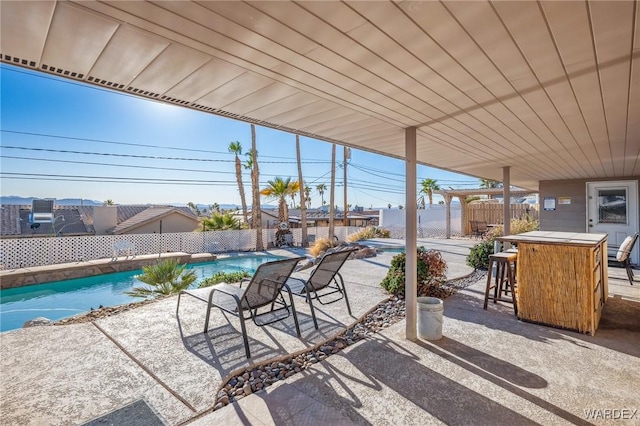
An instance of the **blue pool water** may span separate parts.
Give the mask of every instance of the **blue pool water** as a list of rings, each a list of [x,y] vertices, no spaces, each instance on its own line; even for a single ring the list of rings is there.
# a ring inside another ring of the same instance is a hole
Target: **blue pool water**
[[[0,332],[20,328],[26,321],[38,317],[45,317],[51,320],[55,320],[89,311],[92,308],[96,309],[100,306],[113,306],[143,300],[125,295],[124,292],[145,284],[135,279],[135,275],[141,274],[142,270],[136,270],[55,282],[4,290],[0,290]],[[261,263],[278,259],[274,256],[244,256],[217,260],[217,261],[190,265],[186,268],[195,270],[197,276],[196,285],[204,278],[208,277],[219,271],[224,271],[228,272],[246,270],[252,274]]]

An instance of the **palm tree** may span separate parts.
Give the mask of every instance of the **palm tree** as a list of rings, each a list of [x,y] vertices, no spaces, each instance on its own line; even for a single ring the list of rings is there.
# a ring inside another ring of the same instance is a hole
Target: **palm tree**
[[[325,184],[323,182],[322,184],[318,184],[316,187],[316,189],[319,193],[321,197],[322,206],[326,205],[325,204],[324,198],[324,194],[327,188]]]
[[[427,179],[423,179],[421,182],[421,188],[420,192],[425,194],[428,196],[429,200],[429,205],[433,205],[432,195],[433,197],[433,191],[439,190],[440,188],[438,184],[437,185],[437,180],[428,178]]]
[[[235,154],[235,166],[236,176],[241,202],[243,216],[245,223],[248,223],[248,216],[244,188],[242,180],[242,165],[239,157],[242,153],[242,147],[240,141],[235,141],[230,143],[228,150]]]
[[[212,212],[210,216],[202,220],[203,226],[203,230],[228,230],[239,229],[241,225],[238,219],[229,213],[224,213]]]
[[[106,206],[114,206],[115,204],[113,200],[109,199],[107,199],[103,204]]]
[[[305,200],[307,208],[311,208],[311,200],[312,202],[310,195],[311,189],[312,188],[307,185],[304,186]]]
[[[296,135],[296,152],[298,172],[298,183],[300,199],[301,221],[302,241],[303,246],[307,247],[308,243],[307,231],[306,208],[306,202],[305,204],[306,197],[305,193],[308,187],[309,186],[303,185],[303,179],[302,172],[301,159],[300,144],[299,135]]]
[[[268,186],[260,191],[260,194],[274,199],[278,199],[278,219],[280,223],[288,223],[288,213],[286,201],[286,197],[292,193],[299,190],[299,182],[295,181],[292,182],[290,177],[285,179],[277,177],[268,181]]]
[[[159,262],[154,265],[143,266],[143,274],[135,276],[136,279],[148,285],[150,287],[135,287],[130,291],[124,293],[130,296],[143,298],[165,295],[176,294],[183,290],[186,290],[197,278],[195,272],[191,270],[185,273],[186,264],[180,265],[176,259],[167,259],[167,260]]]
[[[252,189],[252,226],[256,231],[256,250],[262,250],[263,248],[261,212],[260,192],[259,183],[259,175],[258,154],[256,142],[256,138],[255,125],[251,123],[252,147],[250,153],[250,162]]]
[[[492,189],[495,188],[502,188],[502,183],[494,180],[482,179],[480,179],[480,188]],[[489,199],[493,199],[493,195],[489,195]]]
[[[480,179],[480,188],[492,189],[493,188],[500,188],[502,187],[502,183],[497,181],[486,179]]]
[[[200,216],[201,212],[197,205],[192,202],[188,202],[187,205],[192,211],[196,216]]]

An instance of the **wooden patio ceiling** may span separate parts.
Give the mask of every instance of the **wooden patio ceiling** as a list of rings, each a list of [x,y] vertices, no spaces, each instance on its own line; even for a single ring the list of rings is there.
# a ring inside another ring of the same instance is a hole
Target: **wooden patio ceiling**
[[[640,9],[635,1],[584,2],[576,1],[511,2],[359,1],[352,2],[130,1],[1,1],[0,60],[108,88],[404,159],[404,128],[417,127],[417,162],[488,179],[502,180],[502,166],[511,166],[511,184],[536,191],[540,180],[640,176],[640,30]]]

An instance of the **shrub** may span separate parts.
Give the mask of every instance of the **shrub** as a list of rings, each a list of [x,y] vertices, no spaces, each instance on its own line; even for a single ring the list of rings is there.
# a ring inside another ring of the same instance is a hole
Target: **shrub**
[[[489,256],[494,253],[494,243],[497,238],[504,235],[504,227],[499,225],[486,232],[483,237],[482,241],[470,249],[470,253],[467,257],[466,261],[467,265],[474,267],[476,269],[482,269],[486,270],[488,268]],[[510,224],[511,228],[511,234],[517,234],[537,230],[539,229],[539,222],[522,219],[512,219]]]
[[[482,269],[487,270],[489,261],[489,257],[494,251],[494,241],[492,238],[491,240],[487,239],[477,244],[470,249],[470,253],[467,257],[466,264],[477,269]]]
[[[130,291],[124,293],[130,296],[143,298],[174,294],[186,289],[196,280],[196,273],[192,270],[185,272],[186,264],[178,264],[177,259],[166,259],[168,260],[156,262],[156,264],[143,267],[143,274],[135,276],[136,279],[148,285],[148,287],[135,287]]]
[[[417,250],[417,292],[418,296],[427,296],[430,289],[437,288],[446,280],[446,274],[447,266],[439,251],[419,247]],[[405,279],[406,257],[406,253],[400,253],[392,259],[390,268],[386,276],[381,283],[381,286],[388,292],[399,296],[403,296],[405,292]]]
[[[309,248],[309,252],[315,257],[319,256],[321,253],[325,252],[329,249],[338,245],[338,241],[334,240],[333,241],[326,238],[320,238],[315,240],[314,244]]]
[[[246,278],[250,278],[252,274],[247,271],[242,270],[242,271],[227,272],[221,271],[216,273],[210,277],[208,277],[201,281],[198,286],[199,288],[208,287],[222,282],[229,283],[234,283],[239,282]]]
[[[353,234],[347,236],[346,240],[349,242],[354,242],[367,239],[376,238],[390,238],[390,231],[379,227],[372,226],[370,227],[364,228]]]

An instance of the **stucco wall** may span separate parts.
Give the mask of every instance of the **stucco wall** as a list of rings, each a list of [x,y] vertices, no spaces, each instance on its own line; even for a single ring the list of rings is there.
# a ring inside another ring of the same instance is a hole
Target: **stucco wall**
[[[191,232],[198,229],[199,225],[197,222],[179,213],[173,213],[162,218],[162,230],[160,230],[160,220],[155,220],[151,222],[132,229],[126,232],[126,234],[164,233],[168,233]]]
[[[607,181],[640,180],[640,176],[634,176],[621,178],[567,180],[559,181],[541,181],[539,185],[540,193],[540,229],[548,231],[581,232],[586,232],[587,209],[586,188],[586,182]],[[567,197],[571,198],[571,204],[566,205],[556,204],[556,210],[552,211],[545,211],[543,208],[544,197]],[[637,198],[640,200],[640,193]]]

